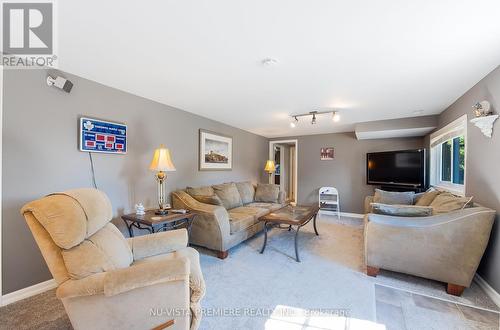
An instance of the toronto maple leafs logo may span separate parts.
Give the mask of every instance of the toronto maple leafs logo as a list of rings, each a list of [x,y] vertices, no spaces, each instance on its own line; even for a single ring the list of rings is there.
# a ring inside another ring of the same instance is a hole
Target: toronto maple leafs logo
[[[84,126],[85,129],[90,131],[91,130],[95,127],[94,126],[90,121],[86,121],[83,126]]]

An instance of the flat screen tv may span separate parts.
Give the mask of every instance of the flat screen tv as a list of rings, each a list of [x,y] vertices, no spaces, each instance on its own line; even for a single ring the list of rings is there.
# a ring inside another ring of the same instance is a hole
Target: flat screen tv
[[[389,151],[385,152],[367,153],[367,184],[373,185],[392,186],[406,186],[416,188],[425,188],[425,149],[417,149],[415,150]]]

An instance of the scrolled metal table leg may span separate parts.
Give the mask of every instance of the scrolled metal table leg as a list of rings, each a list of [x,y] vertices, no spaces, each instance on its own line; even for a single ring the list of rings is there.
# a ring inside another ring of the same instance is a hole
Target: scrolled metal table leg
[[[313,225],[314,229],[316,235],[319,236],[319,235],[316,225],[317,213],[314,217],[313,221]]]
[[[296,261],[299,262],[300,262],[299,254],[298,249],[298,235],[300,227],[301,226],[297,226],[296,232],[295,235],[295,247]]]
[[[132,223],[131,222],[130,226],[126,220],[123,220],[127,228],[129,233],[129,237],[131,238],[135,236],[134,235],[132,227]]]
[[[266,247],[267,241],[267,222],[265,222],[264,225],[264,235],[265,233],[264,242],[262,248],[260,252],[262,255]]]

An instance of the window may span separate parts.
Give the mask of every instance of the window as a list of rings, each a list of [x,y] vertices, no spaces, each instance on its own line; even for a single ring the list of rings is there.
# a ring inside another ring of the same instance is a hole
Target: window
[[[466,156],[467,116],[465,115],[431,135],[431,185],[439,187],[463,195],[465,192],[465,176]]]

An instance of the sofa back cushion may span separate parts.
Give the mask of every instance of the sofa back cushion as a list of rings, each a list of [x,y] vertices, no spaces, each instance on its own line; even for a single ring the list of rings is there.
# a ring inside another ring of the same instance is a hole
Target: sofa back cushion
[[[222,204],[222,200],[214,193],[215,194],[211,196],[197,195],[193,196],[193,198],[202,203],[220,206],[220,205],[224,205]]]
[[[210,186],[205,186],[203,187],[188,187],[186,188],[186,192],[194,198],[196,199],[195,195],[196,196],[211,196],[215,194],[215,193],[212,187]]]
[[[402,205],[374,203],[371,203],[373,213],[378,214],[395,216],[406,217],[422,217],[431,216],[433,213],[433,208],[429,206]]]
[[[235,183],[226,183],[224,184],[216,185],[212,186],[215,193],[220,199],[224,207],[229,210],[230,209],[241,206],[243,205],[242,200],[239,193]]]
[[[80,244],[72,248],[66,250],[62,250],[62,256],[68,272],[71,278],[76,279],[81,279],[94,274],[130,266],[133,260],[132,252],[127,242],[119,230],[112,223],[108,223],[107,225],[85,240]]]
[[[430,205],[433,209],[433,213],[436,214],[448,213],[448,212],[460,210],[468,207],[472,207],[473,205],[472,201],[473,197],[463,197],[457,196],[447,192],[443,192],[435,197]]]
[[[411,192],[396,192],[386,191],[379,189],[375,189],[375,194],[373,200],[374,203],[388,204],[409,205],[413,205],[415,193],[410,191]]]
[[[279,189],[279,185],[271,184],[258,184],[256,189],[255,196],[255,200],[256,202],[260,202],[277,203],[278,201]]]
[[[240,195],[243,204],[246,204],[250,203],[254,201],[255,193],[255,189],[252,183],[250,182],[237,182],[235,184]]]

